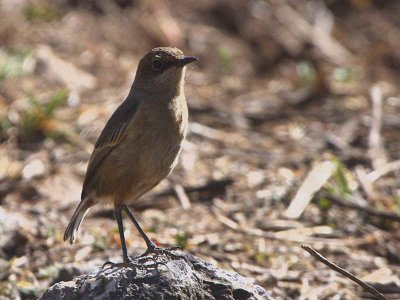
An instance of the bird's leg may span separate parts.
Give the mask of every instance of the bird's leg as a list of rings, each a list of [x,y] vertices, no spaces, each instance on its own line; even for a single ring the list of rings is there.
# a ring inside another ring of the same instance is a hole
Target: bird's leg
[[[158,247],[150,240],[143,230],[138,222],[135,218],[134,216],[127,206],[125,205],[123,208],[126,213],[130,219],[132,221],[142,237],[146,243],[147,247],[147,251],[145,252],[150,252]]]
[[[118,266],[116,267],[127,266],[132,263],[132,261],[129,257],[127,253],[127,249],[125,240],[123,224],[121,209],[122,208],[115,208],[115,213],[118,225],[119,233],[121,242],[121,246],[123,254],[123,262],[122,264],[118,264],[110,262],[110,261],[105,263],[102,268],[103,268],[107,265],[111,265],[111,267]]]
[[[123,254],[123,261],[125,264],[129,264],[131,261],[127,253],[127,249],[126,244],[124,233],[123,222],[121,210],[119,207],[115,212],[116,212],[116,216],[118,225],[119,233],[121,242],[121,246]]]
[[[182,256],[177,255],[171,252],[174,250],[181,250],[181,248],[177,246],[165,249],[163,248],[158,247],[149,239],[132,213],[126,205],[122,207],[126,213],[131,220],[132,221],[142,237],[145,241],[147,246],[147,250],[139,257],[143,257],[152,254],[158,255],[159,254],[166,254],[174,258],[182,258]]]

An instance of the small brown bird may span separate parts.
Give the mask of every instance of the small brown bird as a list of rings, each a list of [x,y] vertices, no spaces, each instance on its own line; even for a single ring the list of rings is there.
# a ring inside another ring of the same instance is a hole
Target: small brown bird
[[[122,218],[122,210],[126,213],[136,227],[147,244],[147,250],[143,255],[165,251],[156,246],[146,235],[129,209],[127,205],[134,202],[145,193],[153,188],[172,171],[176,164],[187,129],[188,119],[188,111],[184,91],[184,84],[185,66],[197,60],[195,57],[185,56],[178,48],[161,47],[152,49],[140,61],[134,81],[127,97],[110,118],[97,141],[89,162],[82,190],[81,201],[71,219],[64,235],[64,241],[69,240],[71,244],[75,241],[77,231],[83,219],[89,208],[98,203],[112,203],[114,207],[122,246],[124,264],[128,264],[131,260],[127,253]]]

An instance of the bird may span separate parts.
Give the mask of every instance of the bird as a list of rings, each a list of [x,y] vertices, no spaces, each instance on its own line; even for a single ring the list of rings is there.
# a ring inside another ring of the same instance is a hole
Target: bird
[[[163,248],[157,247],[148,237],[138,222],[128,206],[136,201],[144,194],[152,189],[162,180],[169,175],[176,165],[188,127],[188,109],[184,91],[184,86],[186,66],[198,60],[196,57],[184,55],[180,49],[173,47],[158,47],[147,52],[138,64],[136,75],[130,90],[126,98],[110,117],[96,142],[88,164],[81,194],[81,200],[70,220],[64,234],[64,240],[73,244],[76,238],[78,230],[88,210],[95,205],[100,203],[113,205],[118,226],[121,244],[124,266],[133,262],[128,254],[125,239],[122,212],[126,214],[133,223],[146,243],[147,249],[141,256],[164,252]]]

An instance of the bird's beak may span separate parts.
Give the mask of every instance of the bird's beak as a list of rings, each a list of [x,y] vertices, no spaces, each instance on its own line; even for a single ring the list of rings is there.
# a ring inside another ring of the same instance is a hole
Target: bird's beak
[[[185,56],[185,57],[178,59],[176,63],[174,64],[179,67],[183,67],[190,63],[191,63],[198,60],[198,58],[191,56]]]

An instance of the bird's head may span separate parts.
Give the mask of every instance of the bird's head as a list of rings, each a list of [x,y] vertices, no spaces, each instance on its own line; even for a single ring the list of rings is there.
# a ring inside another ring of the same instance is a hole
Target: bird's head
[[[155,95],[175,96],[179,93],[183,83],[184,78],[185,66],[197,60],[197,58],[190,56],[185,56],[182,51],[177,48],[165,47],[159,47],[151,50],[142,58],[139,64],[133,86],[134,91]]]

